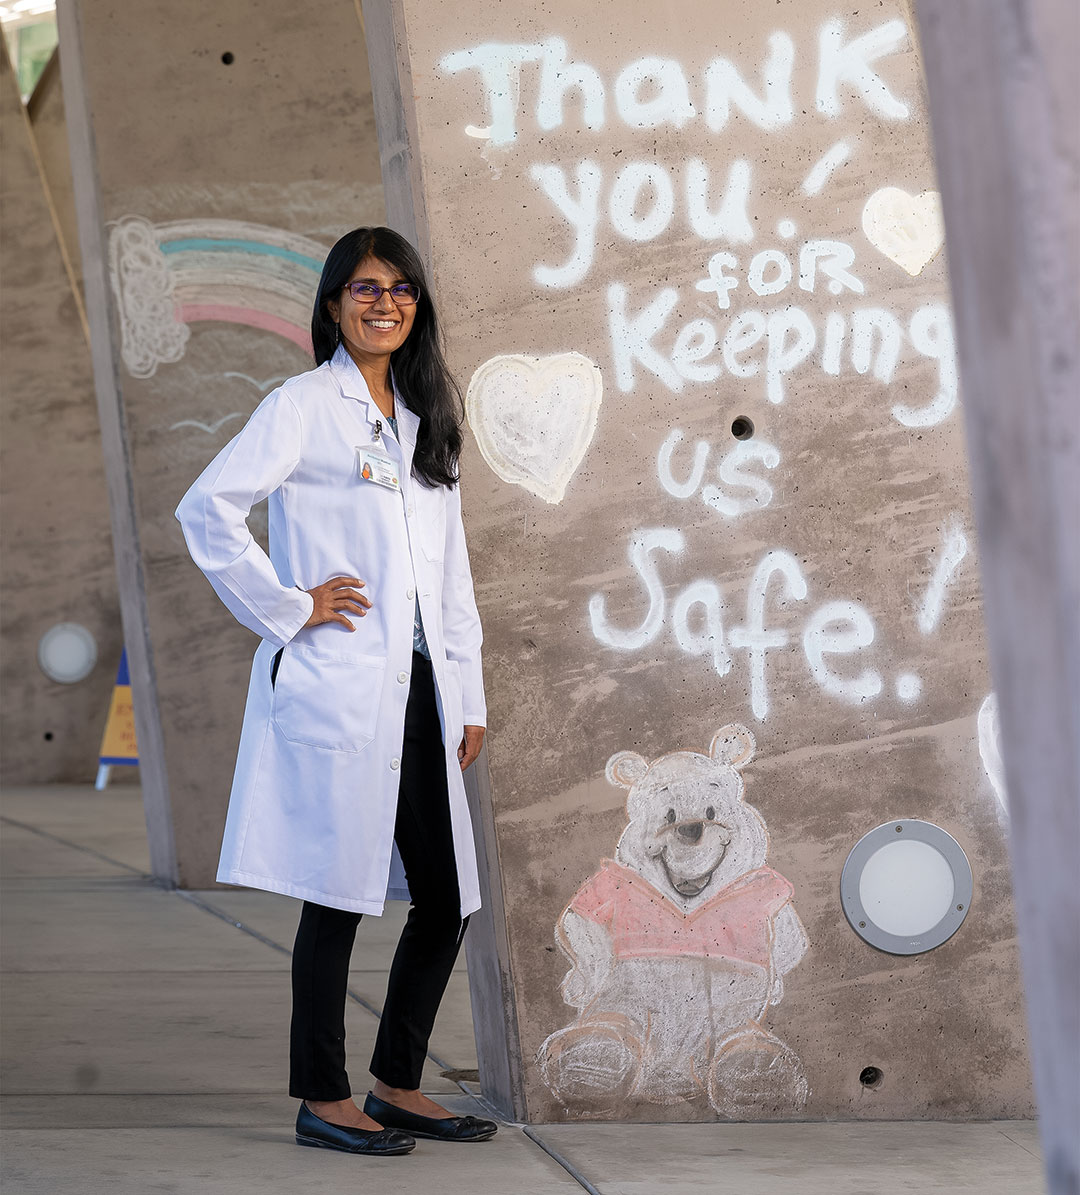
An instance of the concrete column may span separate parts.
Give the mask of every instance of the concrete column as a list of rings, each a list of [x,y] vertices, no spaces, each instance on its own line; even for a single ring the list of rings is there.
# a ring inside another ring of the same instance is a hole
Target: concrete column
[[[1055,1195],[1076,1195],[1080,1186],[1080,902],[1075,880],[1080,834],[1080,372],[1076,350],[1080,331],[1080,131],[1076,63],[1080,42],[1080,18],[1075,5],[1048,0],[1014,4],[937,3],[919,0],[919,19],[925,49],[935,142],[947,227],[991,657],[1001,708],[1005,770],[1013,815],[1010,839],[1048,1190]]]
[[[188,557],[172,512],[186,488],[276,381],[311,368],[307,329],[322,258],[337,236],[357,225],[382,222],[383,207],[364,43],[355,6],[346,0],[320,7],[318,21],[282,0],[264,4],[62,1],[59,9],[63,75],[96,382],[106,455],[123,615],[136,702],[143,780],[155,873],[187,887],[212,885],[255,639],[231,620]],[[264,535],[266,514],[256,511],[252,527]]]
[[[500,963],[482,979],[483,1008],[502,1010],[502,1033],[478,1033],[485,1091],[527,1120],[1027,1116],[1032,1111],[1006,844],[1007,800],[1000,771],[961,425],[939,207],[917,44],[902,3],[842,15],[823,2],[712,9],[632,0],[617,6],[395,3],[365,6],[371,63],[397,70],[377,111],[389,210],[429,248],[452,364],[467,387],[471,439],[463,463],[463,498],[484,625],[490,707],[487,859],[494,915],[483,930]],[[844,920],[839,881],[848,853],[868,830],[910,819],[936,824],[962,845],[974,873],[974,903],[958,931],[936,950],[904,956],[876,951]]]
[[[5,46],[0,47],[0,117],[4,150],[0,212],[0,320],[3,330],[0,376],[3,404],[0,428],[0,553],[2,572],[0,683],[3,731],[0,771],[4,784],[90,781],[96,772],[97,755],[122,647],[104,477],[83,306],[70,264],[62,214],[46,164],[54,155],[43,152],[20,96]],[[53,681],[39,668],[37,655],[40,638],[61,623],[78,623],[94,636],[98,662],[86,678],[71,684]]]

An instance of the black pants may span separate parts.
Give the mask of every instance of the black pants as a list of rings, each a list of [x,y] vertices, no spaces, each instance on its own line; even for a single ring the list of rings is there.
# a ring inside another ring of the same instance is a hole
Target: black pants
[[[387,994],[371,1065],[373,1075],[391,1087],[418,1089],[431,1031],[464,934],[451,828],[445,761],[431,662],[414,652],[410,692],[406,710],[395,840],[406,872],[412,903],[390,970]],[[323,1101],[347,1100],[352,1092],[345,1067],[345,1008],[350,956],[361,915],[304,902],[292,959],[293,1008],[290,1047],[290,1094],[296,1098]]]

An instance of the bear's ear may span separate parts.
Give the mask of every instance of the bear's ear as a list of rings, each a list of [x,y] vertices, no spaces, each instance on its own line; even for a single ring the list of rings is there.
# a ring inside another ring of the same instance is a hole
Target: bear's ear
[[[756,749],[756,742],[750,730],[740,724],[730,724],[721,728],[713,738],[710,748],[710,756],[719,762],[728,764],[739,769],[751,760]]]
[[[606,768],[606,777],[611,784],[629,789],[648,772],[648,762],[636,752],[624,751],[615,754],[609,758]]]

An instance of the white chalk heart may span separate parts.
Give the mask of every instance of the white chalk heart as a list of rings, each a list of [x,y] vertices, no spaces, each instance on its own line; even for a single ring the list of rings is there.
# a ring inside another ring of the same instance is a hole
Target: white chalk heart
[[[862,212],[862,228],[870,244],[913,276],[918,275],[940,250],[944,239],[940,194],[935,191],[927,191],[915,196],[897,187],[887,187],[879,190],[869,197]]]
[[[499,355],[482,364],[473,375],[466,396],[466,415],[485,460],[497,475],[530,491],[551,504],[560,502],[595,433],[602,392],[602,377],[599,369],[590,359],[573,351],[542,358],[519,355]]]

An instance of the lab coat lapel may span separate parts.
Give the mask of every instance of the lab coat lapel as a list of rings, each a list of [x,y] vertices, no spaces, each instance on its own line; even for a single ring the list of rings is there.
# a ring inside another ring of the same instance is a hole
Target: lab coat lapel
[[[343,345],[339,345],[329,364],[330,369],[343,396],[348,399],[357,400],[359,416],[368,423],[370,435],[373,435],[376,421],[382,419],[381,413],[371,396],[364,378]]]
[[[383,418],[368,389],[365,379],[343,345],[339,345],[330,363],[330,368],[344,397],[358,401],[359,409],[373,436],[376,423]],[[394,383],[395,409],[398,428],[398,439],[403,456],[402,476],[409,478],[420,418],[406,405]]]

